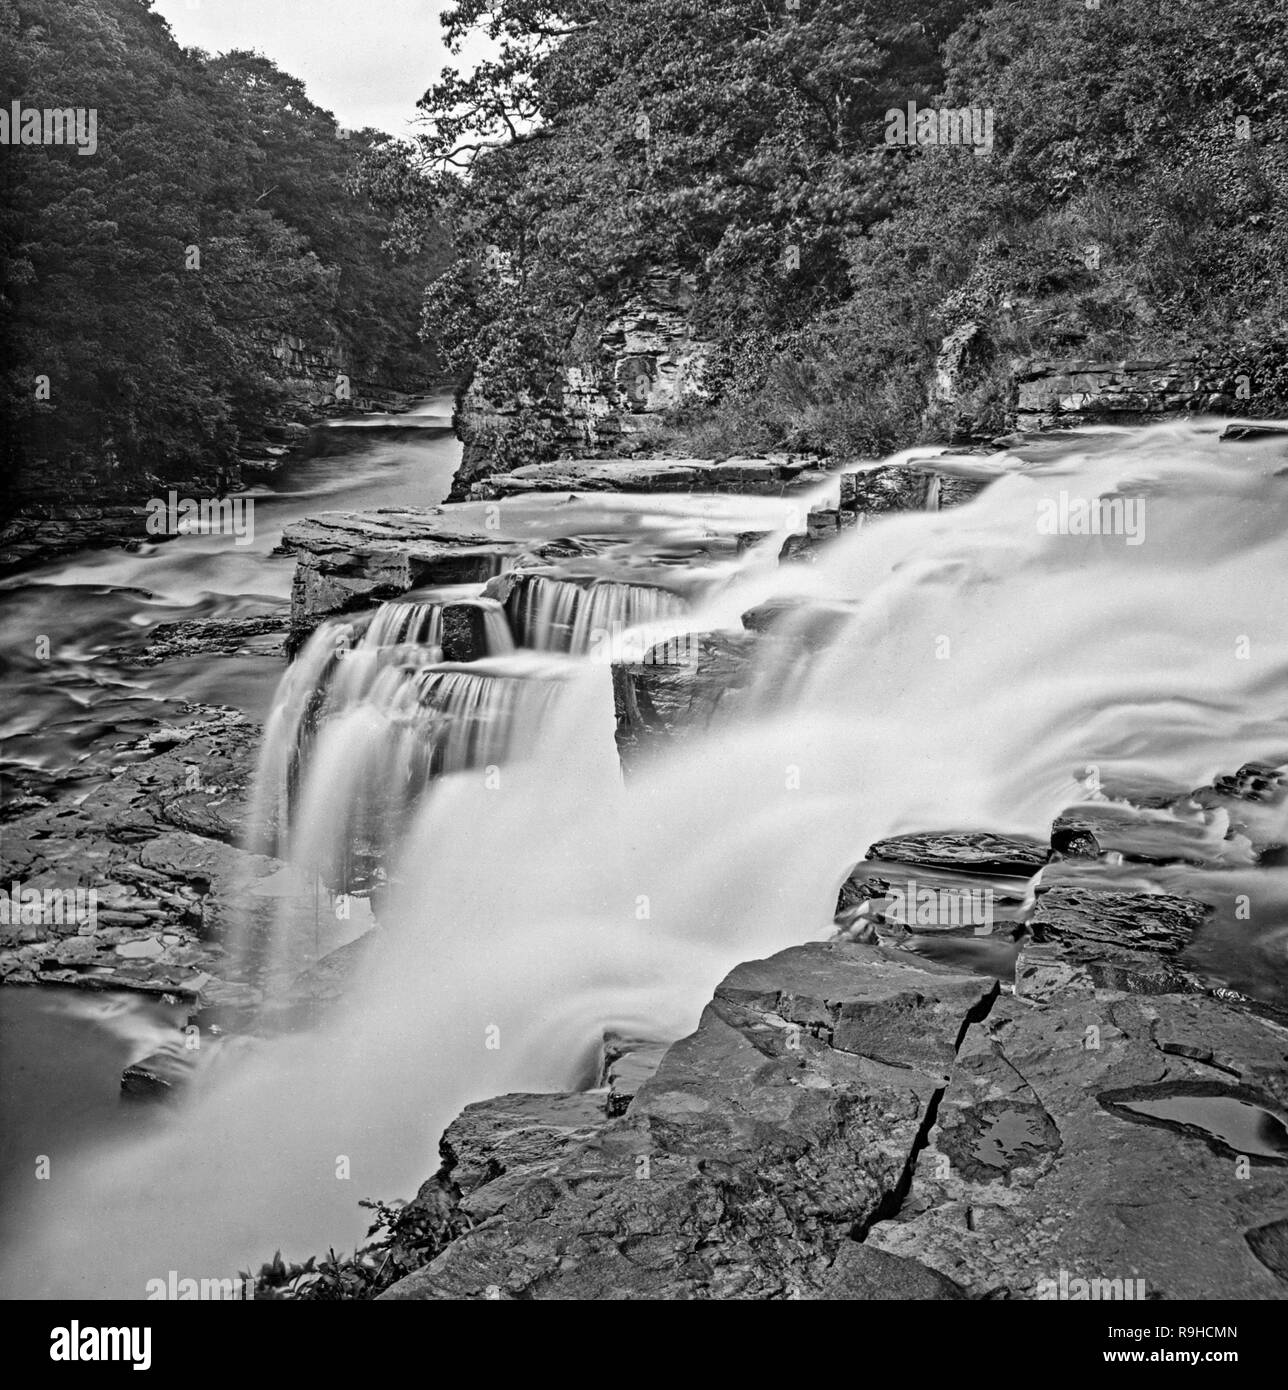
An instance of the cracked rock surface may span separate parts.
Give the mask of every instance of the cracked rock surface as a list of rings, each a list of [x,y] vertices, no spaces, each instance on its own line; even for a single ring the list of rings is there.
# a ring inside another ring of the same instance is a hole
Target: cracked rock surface
[[[873,1276],[871,1268],[835,1267],[859,1230],[898,1200],[960,1038],[995,996],[996,982],[911,960],[883,947],[838,942],[797,947],[735,969],[718,988],[695,1033],[675,1044],[620,1119],[604,1120],[590,1137],[534,1175],[497,1194],[496,1208],[430,1263],[383,1295],[389,1298],[828,1298]],[[907,1273],[922,1289],[948,1287],[939,1275],[918,1268]],[[478,1161],[457,1155],[456,1162],[474,1172]],[[478,1204],[481,1189],[471,1186],[468,1201]]]

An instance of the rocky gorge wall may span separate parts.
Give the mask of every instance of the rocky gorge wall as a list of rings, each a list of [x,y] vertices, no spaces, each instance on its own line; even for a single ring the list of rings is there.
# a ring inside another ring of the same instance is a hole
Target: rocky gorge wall
[[[1020,430],[1037,430],[1097,423],[1138,425],[1181,414],[1227,415],[1261,413],[1276,400],[1274,384],[1263,367],[1237,355],[1216,350],[1171,358],[1131,359],[1116,361],[1037,359],[1014,364],[1015,399],[1014,426]]]
[[[692,280],[677,273],[660,271],[648,276],[601,332],[597,361],[563,368],[547,397],[504,397],[491,392],[485,379],[471,382],[458,403],[455,422],[464,450],[452,497],[462,498],[477,481],[554,457],[582,458],[622,449],[647,430],[649,419],[682,403],[705,397],[704,379],[713,344],[697,336],[689,317],[695,294]]]
[[[663,412],[709,399],[709,370],[716,344],[697,335],[691,319],[695,282],[675,273],[658,272],[649,277],[602,331],[597,363],[563,368],[548,398],[506,398],[489,392],[486,381],[474,380],[458,401],[454,424],[465,447],[452,498],[488,495],[488,480],[555,459],[650,453],[649,427]],[[1040,431],[1108,423],[1129,427],[1192,414],[1260,418],[1288,414],[1288,344],[1280,342],[1245,351],[1216,343],[1182,353],[1119,359],[1030,357],[1011,359],[1001,374],[1003,431]],[[927,437],[962,444],[985,444],[998,433],[980,418],[972,394],[995,353],[984,323],[972,320],[957,325],[944,337],[928,380],[923,428]]]

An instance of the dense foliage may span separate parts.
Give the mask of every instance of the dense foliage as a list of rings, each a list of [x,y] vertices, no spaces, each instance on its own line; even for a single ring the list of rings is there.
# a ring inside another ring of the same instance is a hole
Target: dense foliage
[[[415,149],[384,147],[364,175],[400,209],[399,232],[412,245],[431,211],[451,224],[458,259],[430,290],[426,324],[456,369],[540,398],[561,364],[593,359],[602,318],[650,266],[682,269],[697,279],[697,327],[717,340],[716,403],[677,422],[711,449],[777,446],[878,450],[945,426],[926,414],[927,384],[943,335],[967,320],[978,325],[970,360],[975,412],[986,424],[1005,402],[1005,363],[1012,354],[1135,355],[1220,339],[1269,362],[1283,355],[1288,257],[1288,11],[1260,0],[941,0],[463,0],[443,16],[449,43],[480,30],[492,39],[492,57],[468,73],[448,69],[422,100],[428,130]],[[887,144],[885,111],[907,105],[991,110],[992,149]]]
[[[423,382],[436,368],[417,334],[422,286],[442,264],[433,240],[413,258],[396,259],[382,249],[390,230],[388,218],[346,190],[350,167],[377,131],[343,139],[334,119],[309,101],[301,84],[260,56],[237,52],[217,58],[181,49],[146,0],[0,0],[0,88],[28,108],[95,108],[98,149],[87,157],[68,144],[1,146],[0,242],[8,485],[19,471],[39,472],[45,461],[77,463],[84,480],[140,471],[183,478],[233,457],[240,436],[257,430],[281,388],[271,343],[288,333],[326,350],[339,343],[354,378]],[[48,378],[47,400],[35,383]]]

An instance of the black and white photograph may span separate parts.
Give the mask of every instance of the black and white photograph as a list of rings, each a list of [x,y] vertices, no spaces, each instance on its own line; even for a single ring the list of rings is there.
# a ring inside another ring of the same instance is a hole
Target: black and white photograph
[[[277,1350],[261,1369],[341,1375],[327,1343],[381,1327],[380,1314],[236,1313],[178,1303],[871,1302],[924,1372],[1016,1337],[1072,1374],[1112,1364],[1274,1363],[1271,1303],[1288,1301],[1288,11],[1276,0],[0,0],[0,1290],[39,1375],[76,1361],[173,1376],[248,1367],[247,1328]],[[389,1309],[389,1331],[441,1325]]]

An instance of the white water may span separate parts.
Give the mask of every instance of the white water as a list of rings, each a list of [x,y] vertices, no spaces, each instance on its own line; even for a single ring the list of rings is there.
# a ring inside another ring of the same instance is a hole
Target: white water
[[[568,652],[579,655],[607,645],[625,630],[646,624],[654,624],[685,612],[688,605],[677,595],[660,588],[601,579],[586,586],[542,575],[524,579],[510,603],[517,638],[522,645],[540,650]]]
[[[359,1197],[407,1195],[434,1169],[437,1134],[466,1101],[507,1091],[573,1085],[606,1025],[675,1036],[692,1027],[719,977],[736,962],[827,933],[839,881],[872,840],[903,830],[949,827],[1045,834],[1053,816],[1100,784],[1149,790],[1196,788],[1250,760],[1288,756],[1288,480],[1281,451],[1216,443],[1214,431],[1179,426],[1100,439],[1016,468],[965,509],[887,517],[841,539],[813,565],[769,577],[758,561],[689,621],[701,628],[789,590],[839,623],[829,644],[769,643],[758,713],[686,743],[624,786],[617,771],[607,668],[579,661],[526,753],[492,778],[476,764],[439,780],[408,828],[395,895],[367,970],[342,1015],[325,1032],[267,1044],[244,1056],[161,1138],[100,1154],[36,1194],[33,1239],[5,1259],[10,1290],[139,1296],[148,1277],[220,1275],[283,1250],[290,1257],[352,1243],[363,1234]],[[1147,499],[1145,541],[1040,533],[1036,505],[1061,491],[1094,497],[1113,488]],[[341,1154],[353,1177],[336,1179]]]

